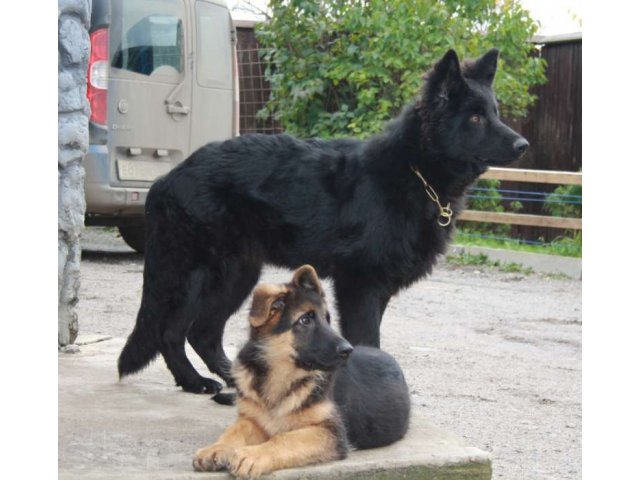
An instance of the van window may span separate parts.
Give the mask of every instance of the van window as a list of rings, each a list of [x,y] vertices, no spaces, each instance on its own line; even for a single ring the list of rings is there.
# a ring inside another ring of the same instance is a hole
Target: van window
[[[229,74],[231,70],[231,26],[228,12],[225,8],[205,2],[197,2],[196,6],[198,46],[197,51],[197,81],[200,86],[230,89],[232,80]]]
[[[171,67],[176,73],[181,74],[184,69],[184,32],[182,16],[182,2],[178,0],[158,0],[154,1],[136,0],[125,0],[120,3],[122,10],[121,18],[122,23],[112,30],[112,35],[118,36],[110,42],[113,48],[112,66],[121,69],[148,76],[161,67]],[[166,68],[162,72],[168,72]]]

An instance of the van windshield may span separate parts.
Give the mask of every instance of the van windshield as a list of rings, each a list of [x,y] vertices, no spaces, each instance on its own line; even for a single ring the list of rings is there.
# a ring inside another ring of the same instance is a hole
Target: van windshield
[[[121,14],[113,15],[113,19],[119,19],[112,24],[111,35],[112,67],[118,68],[148,76],[161,67],[169,67],[177,74],[181,74],[184,69],[183,45],[184,41],[182,2],[178,0],[123,0],[114,2],[114,13],[120,10]]]

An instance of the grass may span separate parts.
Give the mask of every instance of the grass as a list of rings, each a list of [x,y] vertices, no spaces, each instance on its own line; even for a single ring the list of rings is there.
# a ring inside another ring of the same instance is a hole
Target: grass
[[[559,272],[554,272],[550,273],[544,273],[543,276],[550,279],[557,280],[569,280],[572,278],[571,277],[563,273]]]
[[[460,266],[474,266],[494,268],[502,272],[513,273],[519,273],[527,275],[531,274],[534,272],[532,268],[523,266],[522,264],[511,262],[505,262],[490,260],[486,254],[472,254],[464,252],[460,254],[450,255],[446,257],[447,263]]]
[[[581,258],[582,252],[581,232],[573,237],[563,237],[546,244],[538,245],[526,244],[516,239],[502,238],[480,238],[477,233],[463,229],[459,229],[456,233],[454,243],[465,245],[513,250],[534,253],[547,254],[572,257]]]

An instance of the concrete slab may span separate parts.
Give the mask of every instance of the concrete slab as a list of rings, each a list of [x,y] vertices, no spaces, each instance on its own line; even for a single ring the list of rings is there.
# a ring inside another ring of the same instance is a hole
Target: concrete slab
[[[214,404],[208,396],[187,394],[172,386],[172,379],[162,360],[157,360],[142,374],[118,382],[116,367],[117,356],[124,343],[122,337],[82,345],[76,354],[59,353],[58,373],[59,443],[59,478],[64,479],[220,479],[231,478],[227,473],[198,473],[191,470],[191,458],[196,449],[212,442],[235,417],[235,409]],[[489,453],[467,445],[458,437],[434,426],[425,418],[414,415],[409,433],[402,441],[385,448],[352,452],[346,460],[297,469],[279,471],[264,478],[283,479],[405,479],[460,479],[487,480],[491,478],[491,462]]]
[[[582,258],[565,257],[557,255],[549,255],[526,252],[522,252],[514,250],[489,248],[464,245],[452,245],[448,251],[449,255],[467,253],[475,255],[484,254],[491,260],[509,263],[517,263],[530,268],[539,273],[562,274],[572,278],[581,279],[582,275]]]

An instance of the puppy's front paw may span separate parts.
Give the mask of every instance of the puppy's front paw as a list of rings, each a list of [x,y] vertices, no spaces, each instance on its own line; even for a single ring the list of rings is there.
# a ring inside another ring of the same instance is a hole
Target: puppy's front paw
[[[261,455],[256,448],[249,447],[237,448],[234,454],[229,460],[227,467],[230,473],[238,477],[254,479],[273,470],[273,467],[269,456]]]
[[[194,470],[199,471],[213,471],[222,470],[227,467],[230,459],[234,455],[235,451],[232,447],[222,444],[217,445],[213,445],[199,449],[195,454],[192,463]]]

